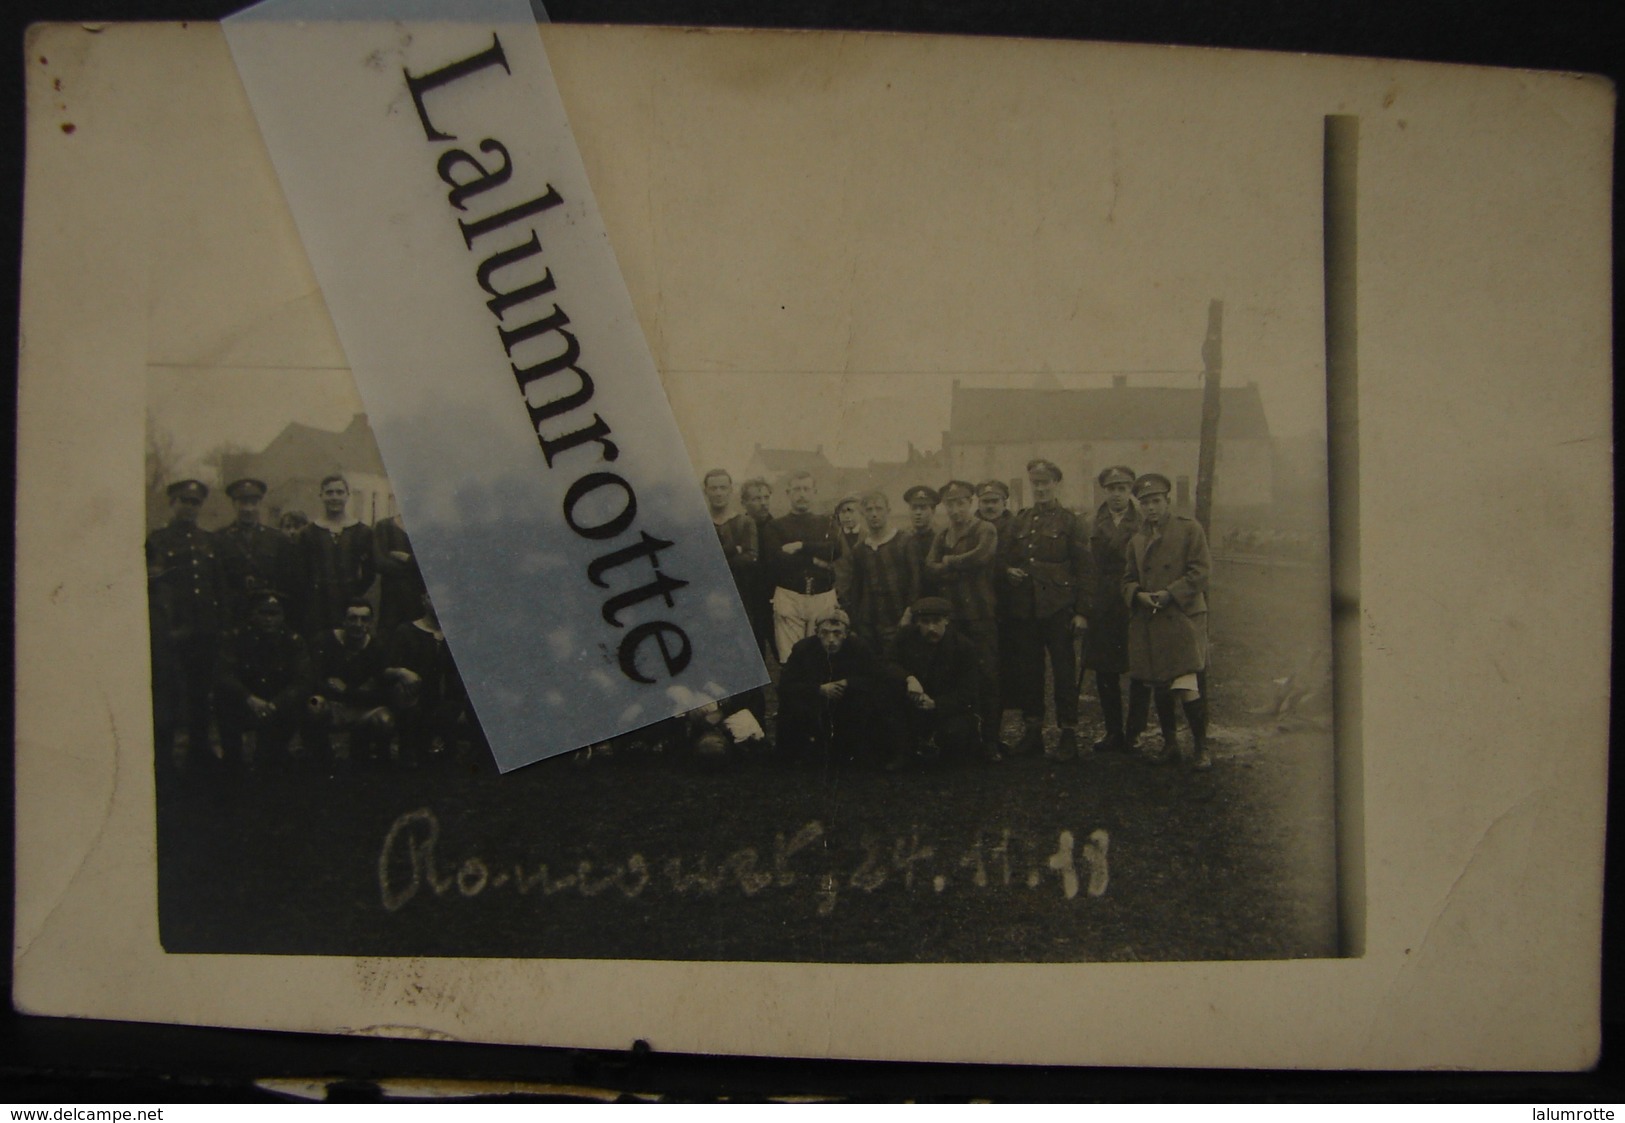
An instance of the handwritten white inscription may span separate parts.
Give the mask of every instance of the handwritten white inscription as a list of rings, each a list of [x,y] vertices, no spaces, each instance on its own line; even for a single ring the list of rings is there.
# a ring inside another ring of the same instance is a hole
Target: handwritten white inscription
[[[1108,832],[1097,828],[1080,848],[1071,830],[1060,830],[1054,851],[1022,869],[1021,848],[1008,828],[979,835],[955,860],[921,837],[916,827],[905,833],[867,833],[860,838],[863,856],[848,873],[820,867],[817,856],[826,853],[824,825],[812,820],[792,833],[776,833],[768,853],[744,846],[715,862],[709,854],[672,856],[653,860],[637,852],[615,863],[544,863],[500,862],[477,856],[448,860],[441,854],[441,823],[432,809],[424,807],[399,815],[385,836],[376,866],[382,908],[394,913],[422,894],[448,899],[471,899],[495,892],[548,898],[560,893],[589,898],[605,895],[633,900],[647,892],[692,897],[737,892],[746,898],[811,882],[818,915],[832,914],[843,889],[871,894],[888,886],[907,892],[929,890],[937,895],[966,884],[977,890],[998,890],[1018,886],[1037,891],[1053,876],[1064,899],[1102,896],[1108,887]]]

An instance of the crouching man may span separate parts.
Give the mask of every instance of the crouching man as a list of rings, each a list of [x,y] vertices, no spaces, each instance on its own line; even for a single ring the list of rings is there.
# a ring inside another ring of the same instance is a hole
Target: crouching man
[[[256,763],[263,765],[287,755],[311,686],[311,666],[304,641],[286,625],[287,595],[275,590],[262,590],[250,595],[248,623],[227,637],[215,675],[216,714],[225,760],[229,763],[241,760],[244,733],[254,733]]]
[[[752,708],[746,704],[746,695],[738,695],[715,702],[706,703],[690,711],[681,718],[685,725],[687,741],[693,756],[703,767],[713,767],[743,755],[753,748],[758,748],[765,743],[765,733]]]
[[[985,756],[986,739],[981,734],[980,717],[985,683],[979,647],[951,625],[952,607],[946,599],[926,596],[912,604],[911,623],[898,631],[891,653],[891,673],[904,682],[906,738],[886,765],[888,771],[901,771],[912,760],[928,762],[941,756],[966,761]]]
[[[341,731],[348,734],[350,764],[374,763],[388,752],[394,718],[384,703],[385,651],[372,633],[373,609],[367,601],[356,598],[346,605],[343,626],[322,631],[313,640],[314,692],[308,701],[303,739],[309,748],[329,761],[333,759],[332,733]]]
[[[427,756],[457,756],[461,743],[468,742],[476,751],[487,747],[428,593],[422,594],[422,614],[415,620],[397,627],[386,650],[383,676],[395,715],[399,762],[406,768],[419,768]]]
[[[897,705],[888,703],[896,688],[879,656],[860,638],[851,635],[848,614],[839,608],[823,611],[814,622],[814,634],[794,644],[783,667],[779,688],[778,746],[787,756],[844,762],[877,760],[881,752],[892,753],[902,736]]]

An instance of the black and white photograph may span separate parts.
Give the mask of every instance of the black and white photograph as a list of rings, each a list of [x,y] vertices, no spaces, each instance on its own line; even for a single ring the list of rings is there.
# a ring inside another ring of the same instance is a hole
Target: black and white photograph
[[[343,281],[317,268],[319,233],[292,204],[219,24],[45,25],[31,32],[18,445],[15,1007],[26,1015],[431,1044],[981,1064],[1306,1069],[1582,1069],[1596,1059],[1609,692],[1611,414],[1608,219],[1613,90],[1590,78],[1415,63],[991,37],[545,25],[539,34],[599,216],[576,230],[612,256],[627,298],[612,334],[643,337],[679,443],[678,470],[636,480],[640,522],[614,552],[686,511],[738,640],[767,681],[671,673],[660,709],[574,748],[544,723],[496,729],[477,703],[494,685],[458,640],[465,600],[438,575],[420,491],[491,451],[473,439],[434,478],[409,473],[339,306]],[[466,124],[443,89],[426,106],[451,141],[417,141],[414,162],[487,353],[501,345],[478,267],[524,244],[528,223],[466,250],[458,231],[499,194],[451,207],[436,161],[518,130]],[[583,334],[581,365],[606,392],[582,408],[579,472],[599,472],[594,412],[630,450],[635,417],[606,388],[635,381]],[[486,495],[469,525],[483,554],[523,568],[548,546],[528,530],[562,512],[510,509]],[[539,690],[587,705],[555,635],[525,636],[519,609],[499,620]],[[572,325],[595,304],[550,227],[591,216],[563,181],[538,235]],[[537,568],[524,597],[570,599],[595,619],[615,595],[580,567],[558,584]],[[348,294],[409,359],[415,313]],[[549,282],[521,252],[495,292],[543,292]],[[540,201],[552,173],[527,156],[509,188]],[[522,398],[498,350],[498,395],[522,413],[560,391]],[[409,94],[390,110],[423,135]]]
[[[1282,110],[1298,126],[1300,173],[1283,184],[1215,145],[1236,181],[1229,192],[1126,191],[1036,219],[1077,263],[1065,290],[1035,295],[1030,315],[1057,318],[1041,362],[947,366],[940,339],[911,356],[902,343],[930,317],[902,286],[885,370],[680,368],[663,372],[723,553],[772,682],[722,699],[694,681],[689,712],[500,778],[425,583],[361,400],[345,370],[149,367],[147,494],[160,931],[168,952],[627,958],[899,963],[1317,958],[1339,955],[1320,203],[1321,121]],[[1210,240],[1223,229],[1236,252],[1210,246],[1198,270],[1177,252],[1182,224]],[[537,688],[548,686],[549,643],[534,646]],[[954,222],[942,214],[914,220],[922,235]],[[877,256],[876,274],[918,266]]]

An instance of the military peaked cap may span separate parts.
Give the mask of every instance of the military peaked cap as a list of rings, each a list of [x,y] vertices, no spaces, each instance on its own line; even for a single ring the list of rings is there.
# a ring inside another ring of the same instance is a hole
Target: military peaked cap
[[[1035,458],[1027,463],[1027,471],[1028,475],[1046,474],[1053,480],[1057,482],[1061,481],[1063,477],[1061,469],[1052,461],[1042,458]]]
[[[968,498],[974,498],[976,494],[975,486],[964,480],[950,480],[941,488],[940,495],[943,500],[961,495]]]
[[[1147,473],[1139,477],[1134,484],[1133,493],[1136,498],[1142,498],[1148,495],[1159,493],[1166,494],[1171,491],[1170,481],[1163,475],[1155,473]]]
[[[178,498],[191,498],[200,501],[206,500],[210,489],[200,481],[192,478],[171,483],[166,489],[167,496],[172,500]]]
[[[928,618],[950,618],[952,614],[952,607],[949,601],[944,598],[931,596],[918,599],[912,607],[912,614],[916,621]]]
[[[268,487],[264,481],[252,478],[243,478],[234,481],[226,486],[225,493],[229,498],[236,499],[247,497],[262,498],[268,493]]]
[[[1106,468],[1101,471],[1097,479],[1100,487],[1105,488],[1118,483],[1133,485],[1136,479],[1134,471],[1130,467],[1120,465]]]
[[[934,507],[940,503],[941,497],[935,489],[925,485],[915,485],[907,490],[904,494],[904,500],[906,504],[924,503]]]
[[[1009,486],[999,479],[989,479],[977,485],[977,495],[980,497],[991,492],[998,495],[1003,499],[1008,500],[1010,492]]]

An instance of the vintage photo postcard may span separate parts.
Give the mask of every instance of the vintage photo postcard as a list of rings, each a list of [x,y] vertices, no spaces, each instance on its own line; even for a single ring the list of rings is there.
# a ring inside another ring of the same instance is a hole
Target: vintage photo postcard
[[[697,681],[689,713],[499,776],[424,581],[383,455],[218,28],[41,27],[32,38],[18,525],[18,1005],[29,1012],[483,1040],[796,1055],[1195,1066],[1581,1068],[1596,1051],[1611,586],[1608,216],[1612,93],[1586,78],[1202,51],[946,38],[546,27],[543,38],[611,240],[689,454],[685,487],[704,498],[771,683],[718,701]],[[536,690],[562,689],[546,635],[533,644]]]

